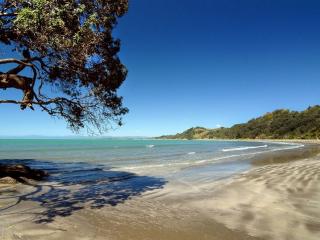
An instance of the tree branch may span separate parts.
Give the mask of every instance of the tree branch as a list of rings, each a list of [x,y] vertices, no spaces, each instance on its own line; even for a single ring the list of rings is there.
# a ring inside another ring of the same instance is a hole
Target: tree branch
[[[0,12],[0,17],[13,17],[17,16],[17,13],[8,13]]]
[[[37,71],[35,65],[27,61],[31,61],[29,60],[24,60],[22,61],[17,59],[11,58],[7,58],[9,59],[0,59],[0,64],[5,64],[14,63],[27,66],[31,68],[33,72],[33,87],[37,76]]]
[[[74,104],[76,104],[77,103],[73,101],[65,98],[59,98],[61,97],[57,98],[50,99],[46,101],[40,100],[40,99],[36,101],[32,101],[30,102],[31,104],[40,105],[48,105],[56,103],[67,102]],[[0,104],[6,104],[4,103],[13,104],[22,104],[25,102],[13,100],[0,100]]]

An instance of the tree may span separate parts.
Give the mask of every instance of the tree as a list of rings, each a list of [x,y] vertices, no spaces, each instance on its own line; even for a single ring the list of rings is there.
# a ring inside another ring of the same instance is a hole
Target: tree
[[[117,90],[126,78],[127,70],[118,57],[118,53],[120,49],[120,40],[113,37],[112,32],[117,23],[118,18],[124,15],[128,8],[128,0],[30,0],[26,1],[18,0],[0,0],[0,43],[12,49],[14,58],[6,58],[0,59],[0,65],[15,66],[11,69],[0,73],[0,89],[6,90],[10,88],[23,91],[23,100],[2,99],[0,103],[19,104],[22,110],[36,106],[52,116],[65,119],[71,129],[77,131],[85,127],[102,131],[114,121],[121,126],[121,117],[129,111],[122,104],[122,97],[117,96]]]

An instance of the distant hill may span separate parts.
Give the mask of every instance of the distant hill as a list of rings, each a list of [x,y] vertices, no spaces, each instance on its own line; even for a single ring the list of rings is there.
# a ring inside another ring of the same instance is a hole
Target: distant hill
[[[237,124],[229,128],[223,128],[209,129],[201,127],[197,127],[191,128],[181,133],[174,135],[161,136],[159,139],[318,139],[320,136],[320,106],[317,105],[300,112],[283,109],[272,112],[251,120],[243,124]]]

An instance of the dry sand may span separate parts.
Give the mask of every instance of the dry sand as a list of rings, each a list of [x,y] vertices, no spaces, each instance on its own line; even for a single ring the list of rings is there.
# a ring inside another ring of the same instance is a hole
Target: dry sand
[[[147,192],[141,195],[116,206],[107,206],[101,209],[92,209],[88,206],[66,217],[56,217],[52,223],[35,223],[37,216],[46,210],[33,202],[27,201],[15,202],[16,198],[8,198],[12,189],[23,196],[37,190],[35,187],[18,185],[14,186],[1,186],[0,191],[0,240],[23,239],[27,240],[46,239],[63,239],[74,240],[101,239],[120,240],[124,239],[143,240],[178,240],[182,239],[213,240],[229,240],[260,239],[285,240],[320,240],[320,158],[315,152],[310,158],[294,161],[282,161],[283,157],[275,156],[263,160],[264,165],[258,164],[251,170],[228,179],[218,181],[198,186],[192,186],[177,182],[168,183],[165,188]],[[46,191],[45,187],[40,191]]]
[[[176,240],[180,239],[191,240],[199,239],[204,240],[219,240],[223,239],[228,240],[252,240],[257,239],[237,230],[230,230],[222,224],[204,216],[199,209],[192,209],[188,206],[178,202],[173,202],[171,198],[163,197],[169,194],[160,190],[149,192],[140,197],[129,200],[122,204],[115,206],[108,206],[101,209],[90,209],[90,207],[74,212],[71,216],[65,217],[56,217],[54,221],[50,223],[35,223],[38,215],[45,211],[34,202],[23,201],[16,206],[0,212],[0,240],[7,240],[20,239],[29,240],[47,239],[52,240],[65,239],[72,240],[87,240],[91,239],[104,240]],[[11,205],[10,201],[5,202],[2,198],[1,203],[2,210],[5,205]],[[32,188],[27,190],[31,192]]]

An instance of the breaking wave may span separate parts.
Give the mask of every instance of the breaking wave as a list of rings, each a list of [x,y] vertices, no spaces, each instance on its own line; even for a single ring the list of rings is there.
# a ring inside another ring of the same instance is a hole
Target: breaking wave
[[[254,149],[262,148],[266,148],[269,146],[267,145],[263,145],[259,146],[248,146],[242,147],[232,148],[222,149],[223,152],[240,151]]]

